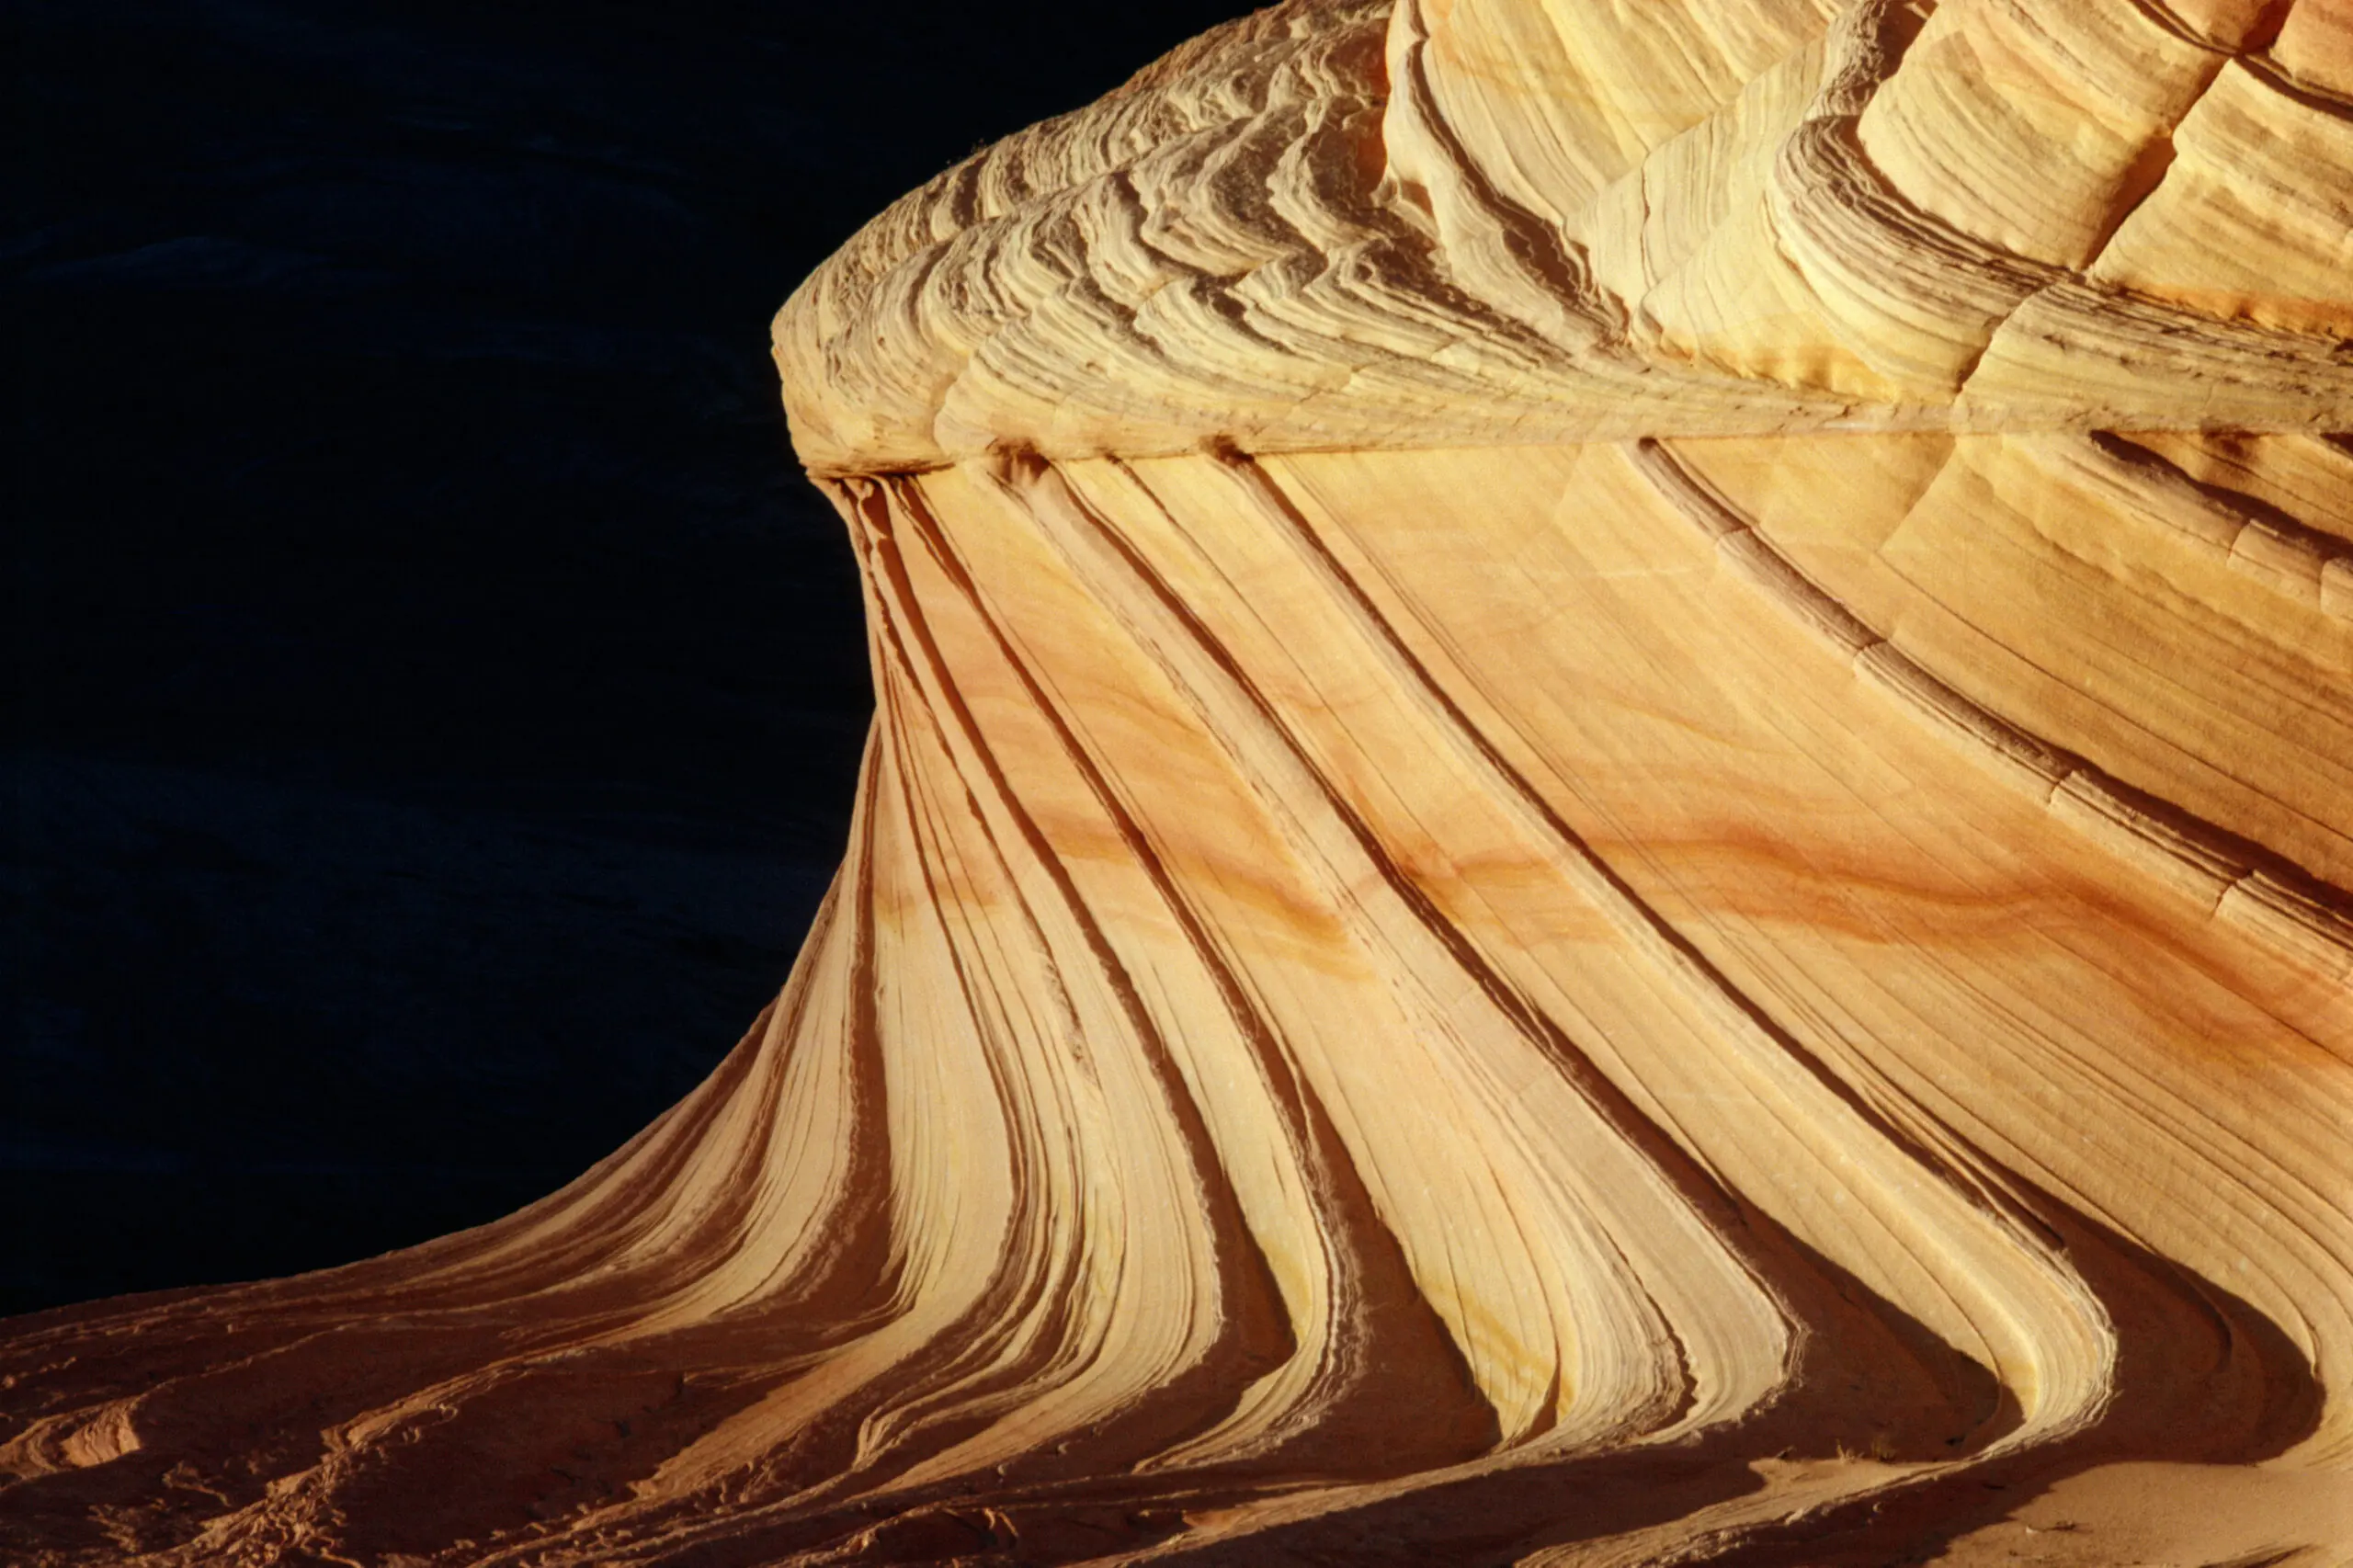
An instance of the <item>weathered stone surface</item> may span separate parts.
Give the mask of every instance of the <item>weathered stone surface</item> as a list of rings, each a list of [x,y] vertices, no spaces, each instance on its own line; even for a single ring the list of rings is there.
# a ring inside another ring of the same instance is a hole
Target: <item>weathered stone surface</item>
[[[2353,1542],[2353,11],[2339,4],[1494,0],[1304,0],[1208,34],[1094,108],[1010,138],[894,206],[792,297],[776,332],[796,442],[840,506],[864,564],[880,707],[847,861],[787,993],[704,1088],[577,1185],[501,1224],[326,1276],[25,1319],[2,1344],[15,1474],[0,1540],[27,1561],[569,1562],[2336,1563]]]

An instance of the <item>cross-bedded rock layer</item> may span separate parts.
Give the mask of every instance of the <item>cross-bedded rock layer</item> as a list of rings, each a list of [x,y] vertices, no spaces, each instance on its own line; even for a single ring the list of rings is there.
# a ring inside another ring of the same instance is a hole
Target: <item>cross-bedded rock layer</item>
[[[776,340],[799,449],[841,506],[865,570],[880,706],[847,861],[785,994],[701,1090],[578,1184],[501,1224],[324,1276],[49,1313],[0,1341],[13,1423],[1,1543],[30,1562],[817,1563],[821,1562],[2341,1563],[2353,1542],[2353,9],[2336,0],[1828,5],[1809,0],[1304,0],[1208,34],[1102,102],[972,157],[889,210],[787,302]]]

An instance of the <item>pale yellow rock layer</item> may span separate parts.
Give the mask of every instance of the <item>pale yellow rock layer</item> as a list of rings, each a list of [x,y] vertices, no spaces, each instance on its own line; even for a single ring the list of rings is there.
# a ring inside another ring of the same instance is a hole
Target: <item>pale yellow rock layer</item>
[[[1330,1],[1279,7],[1207,36],[1101,103],[978,153],[893,207],[807,282],[777,319],[776,347],[801,456],[821,472],[924,469],[1017,441],[1051,457],[1172,454],[1220,437],[1258,452],[1862,429],[2063,431],[2225,427],[2281,432],[2353,427],[2352,122],[2340,95],[2349,28],[2336,5],[2165,6],[2133,2],[1714,0],[1625,14],[1597,0]]]
[[[1197,40],[1102,102],[969,158],[879,218],[787,302],[775,334],[796,445],[840,508],[863,570],[878,705],[847,859],[784,994],[705,1086],[579,1183],[499,1225],[319,1277],[50,1313],[0,1334],[0,1556],[34,1563],[1416,1563],[2288,1566],[2353,1562],[2353,6],[2339,1],[1296,0]]]

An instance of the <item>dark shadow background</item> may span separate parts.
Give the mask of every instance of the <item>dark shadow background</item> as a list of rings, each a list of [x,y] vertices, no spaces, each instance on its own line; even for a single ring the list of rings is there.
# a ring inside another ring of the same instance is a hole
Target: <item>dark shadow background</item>
[[[854,570],[837,521],[790,460],[766,348],[767,322],[791,286],[870,214],[981,142],[1091,98],[1243,0],[969,5],[712,0],[16,0],[0,40],[12,86],[1,264],[10,440],[0,541],[0,1313],[136,1290],[247,1278],[338,1263],[493,1218],[572,1177],[693,1086],[777,989],[840,852],[870,700]]]

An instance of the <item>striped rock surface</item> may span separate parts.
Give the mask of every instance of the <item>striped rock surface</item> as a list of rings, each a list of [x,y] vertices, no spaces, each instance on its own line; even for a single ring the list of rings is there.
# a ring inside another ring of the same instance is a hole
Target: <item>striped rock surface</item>
[[[0,1554],[28,1564],[1544,1563],[2327,1565],[2353,1561],[2353,15],[2347,0],[1295,0],[1202,37],[1098,104],[980,153],[886,211],[785,304],[775,341],[798,450],[840,507],[864,569],[879,708],[846,864],[786,992],[702,1088],[577,1184],[501,1223],[332,1273],[20,1319],[0,1339]]]

